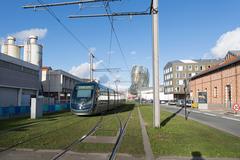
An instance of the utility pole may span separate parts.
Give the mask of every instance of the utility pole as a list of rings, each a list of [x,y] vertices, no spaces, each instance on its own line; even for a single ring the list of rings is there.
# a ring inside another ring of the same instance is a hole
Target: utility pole
[[[94,56],[91,50],[89,53],[89,62],[90,60],[89,64],[90,76],[90,80],[92,83],[93,79],[93,60]]]
[[[154,127],[159,128],[160,126],[160,113],[159,94],[159,45],[158,47],[159,42],[158,23],[158,0],[153,0],[152,2],[152,6],[151,10],[152,18],[153,42],[153,84],[154,102],[153,111]]]
[[[185,98],[184,102],[185,114],[185,120],[187,120],[187,111],[186,107],[187,95],[187,81],[188,80],[184,79],[184,88]]]

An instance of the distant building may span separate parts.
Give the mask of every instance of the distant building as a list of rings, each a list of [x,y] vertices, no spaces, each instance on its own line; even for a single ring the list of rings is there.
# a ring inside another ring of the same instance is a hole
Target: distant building
[[[0,53],[0,107],[15,106],[29,106],[31,97],[36,97],[38,94],[40,87],[40,80],[39,67],[37,66],[13,57]]]
[[[140,91],[139,89],[138,96],[139,97],[143,98],[141,99],[149,100],[153,100],[153,87],[148,87],[146,88],[142,88]],[[169,94],[165,94],[164,91],[164,86],[162,85],[160,85],[159,90],[159,100],[162,101],[166,101],[173,100],[173,96],[172,96]]]
[[[198,93],[201,92],[206,92],[207,94],[207,101],[208,107],[214,107],[227,109],[231,109],[232,105],[236,103],[240,103],[240,51],[229,51],[225,57],[224,61],[210,68],[210,69],[200,73],[197,75],[191,78],[190,83],[190,94],[192,99],[196,101],[198,101]]]
[[[130,93],[136,95],[138,91],[142,88],[150,87],[149,86],[149,73],[147,68],[143,66],[140,66],[136,65],[132,67],[131,76],[131,80]]]
[[[42,67],[42,83],[43,95],[46,97],[54,97],[59,103],[62,102],[68,102],[72,93],[74,87],[77,83],[89,81],[89,79],[82,79],[71,74],[62,70],[52,70],[52,68],[50,67]]]
[[[221,62],[221,60],[211,59],[200,59],[196,60],[177,60],[169,62],[165,65],[164,70],[164,93],[167,94],[173,94],[173,97],[176,99],[182,99],[185,97],[184,86],[184,80],[186,80],[196,75],[205,70],[210,68],[211,66]]]

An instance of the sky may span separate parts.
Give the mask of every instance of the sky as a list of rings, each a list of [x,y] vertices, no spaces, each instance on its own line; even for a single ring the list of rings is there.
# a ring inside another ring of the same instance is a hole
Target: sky
[[[240,13],[239,8],[240,4],[240,0],[159,0],[159,34],[160,80],[163,81],[163,67],[169,61],[180,59],[221,58],[226,54],[227,50],[233,50],[240,49]],[[111,32],[111,27],[107,17],[103,18],[71,19],[66,17],[73,14],[85,14],[106,13],[102,3],[89,5],[77,5],[51,8],[64,25],[66,25],[83,44],[93,51],[95,56],[94,63],[95,68],[120,68],[125,72],[119,72],[113,71],[113,73],[103,72],[94,73],[95,78],[107,85],[114,86],[113,80],[120,79],[119,88],[125,88],[129,86],[130,78],[130,72],[126,71],[134,65],[142,65],[148,68],[150,75],[150,83],[152,79],[152,16],[120,17],[114,18],[113,22],[115,31],[119,40],[121,48],[126,60],[126,64],[113,33],[112,38],[112,43],[110,46]],[[77,42],[45,9],[27,10],[22,8],[23,5],[30,4],[38,4],[38,0],[2,0],[0,7],[0,18],[2,23],[0,23],[0,37],[3,41],[9,35],[16,36],[18,45],[24,43],[27,36],[34,34],[39,36],[39,43],[43,45],[43,66],[50,66],[54,69],[62,69],[83,78],[89,77],[88,70],[88,51]],[[140,11],[144,11],[148,9],[150,4],[150,0],[124,0],[120,1],[110,2],[111,12]],[[63,1],[65,0],[40,0],[46,3]]]

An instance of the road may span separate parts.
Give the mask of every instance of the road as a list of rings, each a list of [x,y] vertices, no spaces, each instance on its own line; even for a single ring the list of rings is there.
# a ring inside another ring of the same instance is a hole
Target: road
[[[206,125],[210,126],[229,133],[236,136],[240,137],[240,120],[239,118],[235,118],[233,117],[220,114],[211,113],[188,109],[188,118],[199,122]],[[181,109],[180,107],[164,105],[161,105],[161,108],[167,111],[174,113]],[[182,116],[185,116],[185,111],[183,108],[178,114]]]

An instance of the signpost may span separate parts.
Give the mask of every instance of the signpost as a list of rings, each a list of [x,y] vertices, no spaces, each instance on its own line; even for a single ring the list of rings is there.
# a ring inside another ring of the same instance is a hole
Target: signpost
[[[235,103],[232,107],[232,109],[236,112],[240,111],[240,105],[236,103],[236,105]]]

